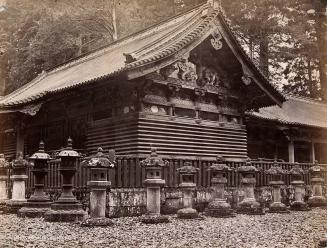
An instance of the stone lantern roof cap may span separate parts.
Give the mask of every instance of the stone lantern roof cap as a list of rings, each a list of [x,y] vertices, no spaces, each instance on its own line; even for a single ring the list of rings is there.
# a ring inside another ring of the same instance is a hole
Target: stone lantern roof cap
[[[177,171],[181,174],[196,174],[200,169],[193,166],[192,166],[190,162],[186,162],[183,164],[185,165],[179,168],[177,168]]]
[[[245,165],[243,165],[237,168],[237,171],[242,173],[243,172],[259,172],[259,170],[254,166],[253,166],[250,158],[247,158],[245,162]]]
[[[159,157],[157,153],[157,149],[153,147],[152,149],[151,147],[151,153],[149,157],[148,157],[140,163],[142,167],[164,167],[168,165],[168,161],[164,161],[163,159]]]
[[[326,171],[326,169],[320,165],[319,165],[317,160],[315,160],[314,165],[309,168],[309,171],[312,172],[321,172]]]
[[[11,162],[10,164],[13,168],[17,167],[15,168],[20,167],[27,167],[29,166],[29,162],[25,159],[24,160],[23,153],[21,152],[19,152],[16,159]]]
[[[5,158],[4,154],[0,154],[0,168],[5,168],[9,167],[9,163]]]
[[[60,154],[59,152],[58,157],[80,157],[80,155],[77,151],[73,150],[72,145],[72,139],[70,138],[68,138],[67,143],[67,147],[60,151]]]
[[[99,147],[96,154],[86,158],[82,163],[89,167],[104,167],[113,168],[115,165],[115,151],[113,150],[109,150],[109,154],[107,155],[106,155],[101,147]]]
[[[290,174],[295,175],[301,175],[305,173],[305,171],[297,164],[295,164],[293,168],[289,171]]]
[[[43,141],[41,141],[39,145],[39,150],[30,157],[29,159],[40,160],[49,160],[51,159],[50,155],[45,152],[45,145]]]
[[[289,173],[287,172],[289,171],[285,170],[279,166],[278,167],[277,161],[275,161],[273,166],[271,166],[267,171],[266,169],[265,174],[270,175],[281,175]]]
[[[212,164],[208,169],[210,171],[218,172],[219,171],[230,171],[232,170],[226,163],[225,159],[221,156],[217,156],[216,163]]]

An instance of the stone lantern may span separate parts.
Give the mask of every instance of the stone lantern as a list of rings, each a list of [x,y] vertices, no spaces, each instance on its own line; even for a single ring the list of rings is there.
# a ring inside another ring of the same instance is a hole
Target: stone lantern
[[[28,159],[35,161],[33,167],[31,171],[34,175],[34,182],[35,190],[31,196],[24,205],[18,212],[18,216],[23,217],[29,217],[34,218],[43,217],[44,213],[51,208],[50,207],[51,201],[49,195],[46,194],[44,190],[45,184],[45,177],[48,172],[48,161],[51,159],[49,154],[45,153],[45,147],[44,142],[40,141],[39,150]]]
[[[87,215],[87,213],[83,210],[81,205],[73,194],[73,179],[77,169],[77,161],[80,156],[78,152],[72,149],[72,141],[69,137],[67,144],[67,147],[60,152],[58,156],[61,160],[59,170],[62,176],[62,192],[59,198],[51,205],[51,209],[47,211],[44,215],[45,221],[56,222],[69,222],[80,221],[84,220]]]
[[[213,198],[211,202],[210,201],[206,210],[206,214],[213,217],[234,217],[235,215],[230,205],[226,200],[225,195],[225,186],[227,182],[226,174],[233,169],[227,166],[223,157],[218,156],[216,162],[210,166],[208,170],[211,174],[211,181],[213,192]]]
[[[184,208],[178,210],[177,213],[177,217],[183,219],[188,219],[197,218],[198,214],[197,210],[192,208],[193,199],[192,194],[196,186],[195,180],[195,176],[199,169],[195,167],[191,166],[190,162],[185,162],[184,166],[181,166],[183,167],[177,169],[178,173],[179,171],[181,183],[179,185],[180,189],[181,187],[183,191],[183,206]]]
[[[305,188],[304,187],[305,185],[303,179],[304,170],[297,164],[290,170],[289,174],[290,173],[292,177],[291,184],[294,188],[294,200],[291,204],[291,210],[302,211],[308,211],[309,209],[307,205],[304,201]]]
[[[9,164],[7,160],[5,158],[4,154],[0,154],[0,209],[4,209],[5,204],[8,199],[7,185],[8,177],[8,172]]]
[[[9,178],[13,181],[12,185],[12,198],[6,202],[7,211],[11,213],[17,213],[17,212],[26,202],[25,193],[26,189],[25,180],[29,177],[26,175],[26,171],[29,164],[29,162],[23,158],[23,156],[22,152],[20,152],[15,160],[13,160],[10,164],[11,169],[12,167],[12,174]]]
[[[323,188],[324,180],[322,176],[323,171],[324,173],[324,168],[321,167],[318,163],[318,161],[315,161],[315,163],[309,170],[311,178],[312,190],[312,195],[308,200],[308,205],[311,207],[315,207],[326,206],[327,202],[326,197],[323,196]]]
[[[287,209],[286,205],[281,202],[281,186],[285,184],[282,180],[282,176],[283,174],[287,174],[287,171],[278,166],[277,161],[275,161],[273,166],[265,172],[267,175],[271,175],[271,179],[269,183],[270,186],[271,184],[272,189],[273,201],[270,205],[269,208],[269,212],[276,213],[286,213],[290,212]]]
[[[239,167],[237,170],[241,175],[242,176],[241,181],[245,194],[244,198],[239,204],[237,212],[239,213],[252,214],[264,214],[264,210],[256,200],[255,198],[254,191],[255,186],[256,182],[255,175],[259,172],[257,168],[256,167],[252,165],[250,158],[247,158],[245,165]]]
[[[111,183],[108,179],[108,169],[114,167],[115,154],[114,150],[109,150],[109,155],[105,155],[102,148],[100,146],[96,154],[85,159],[83,162],[90,170],[91,177],[91,181],[88,181],[88,185],[91,189],[90,198],[90,218],[88,218],[82,222],[82,226],[107,226],[112,224],[111,220],[105,217],[106,207],[106,192],[110,187]]]
[[[146,174],[146,179],[144,182],[146,187],[147,201],[147,211],[146,215],[141,218],[141,222],[148,224],[164,223],[169,222],[168,217],[160,215],[160,188],[165,185],[165,180],[162,179],[162,168],[168,165],[168,162],[162,160],[157,154],[156,148],[151,148],[151,152],[150,156],[141,162],[141,166],[145,168]]]

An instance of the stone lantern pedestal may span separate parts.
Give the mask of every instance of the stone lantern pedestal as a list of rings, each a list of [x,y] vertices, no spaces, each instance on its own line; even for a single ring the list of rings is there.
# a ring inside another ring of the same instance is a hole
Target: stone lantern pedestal
[[[192,208],[193,202],[193,192],[196,187],[195,180],[195,175],[199,169],[190,165],[190,163],[186,162],[184,166],[180,168],[177,169],[180,175],[181,182],[179,186],[183,191],[183,208],[178,210],[177,213],[177,217],[181,219],[191,219],[196,218],[198,217],[198,213],[196,209]]]
[[[242,185],[245,193],[245,197],[239,204],[237,211],[239,213],[254,215],[264,214],[264,210],[256,200],[255,198],[254,191],[255,186],[256,182],[255,175],[258,171],[254,166],[252,166],[251,160],[248,158],[245,165],[241,166],[236,170],[242,175],[241,182]]]
[[[68,138],[67,148],[61,151],[58,156],[61,160],[60,166],[59,170],[62,176],[63,181],[62,186],[62,192],[59,198],[55,202],[51,204],[51,209],[44,213],[44,220],[51,222],[69,222],[80,221],[84,220],[87,214],[82,208],[82,206],[75,197],[72,192],[73,188],[73,179],[77,169],[76,167],[79,156],[78,152],[74,151],[72,148],[72,140]]]
[[[291,204],[291,210],[300,211],[306,211],[310,210],[308,207],[307,203],[304,202],[305,186],[304,188],[305,184],[302,179],[304,172],[302,168],[301,169],[299,165],[295,165],[290,171],[291,176],[292,174],[292,179],[291,184],[294,188],[294,200]]]
[[[5,159],[5,158],[4,154],[0,154],[0,210],[4,210],[5,208],[5,204],[8,199],[7,180],[8,182],[8,170],[9,164]]]
[[[217,156],[217,162],[208,168],[211,173],[211,181],[213,192],[213,199],[209,203],[207,208],[205,211],[206,215],[214,217],[234,217],[235,214],[230,205],[226,200],[225,195],[225,186],[227,183],[226,173],[231,170],[224,162],[223,158]]]
[[[322,177],[323,167],[319,166],[317,161],[315,161],[315,165],[311,167],[309,171],[310,171],[312,188],[312,195],[308,200],[308,205],[311,207],[320,207],[325,206],[327,205],[327,201],[326,197],[323,196],[323,188],[324,180]]]
[[[7,212],[12,213],[17,213],[17,212],[26,202],[25,194],[26,188],[25,181],[28,177],[26,174],[26,170],[28,165],[28,161],[23,158],[23,154],[19,152],[17,159],[11,162],[12,174],[10,178],[13,182],[12,191],[12,198],[6,202],[6,208]]]
[[[88,186],[91,190],[90,197],[90,218],[85,219],[82,223],[82,226],[108,226],[113,224],[111,220],[105,217],[106,207],[106,191],[110,188],[111,182],[107,180],[108,174],[108,169],[114,167],[114,150],[109,151],[109,156],[105,155],[102,148],[98,148],[97,154],[86,159],[86,160],[82,162],[87,164],[85,165],[90,168],[91,176],[91,181],[88,182]]]
[[[39,151],[33,154],[29,159],[34,160],[34,164],[32,170],[31,170],[34,175],[34,182],[35,190],[31,196],[24,205],[18,212],[18,216],[23,217],[38,218],[43,216],[46,211],[50,209],[50,203],[51,205],[50,197],[44,191],[45,182],[45,177],[48,172],[48,163],[47,163],[50,159],[50,155],[45,152],[44,142],[40,141]]]
[[[274,213],[287,213],[289,212],[286,206],[286,205],[281,202],[281,186],[285,184],[284,183],[281,178],[282,174],[286,174],[287,172],[278,166],[278,165],[276,161],[273,166],[268,170],[267,169],[266,174],[271,175],[272,179],[269,183],[269,184],[272,188],[272,192],[273,200],[269,207],[269,212]]]
[[[155,148],[151,148],[151,155],[147,158],[141,162],[141,167],[145,167],[146,175],[146,179],[144,182],[146,187],[147,201],[147,213],[141,217],[141,222],[148,224],[165,223],[169,222],[168,217],[160,214],[160,193],[161,187],[165,185],[165,180],[161,179],[162,167],[167,166],[167,162],[164,161],[158,156]]]

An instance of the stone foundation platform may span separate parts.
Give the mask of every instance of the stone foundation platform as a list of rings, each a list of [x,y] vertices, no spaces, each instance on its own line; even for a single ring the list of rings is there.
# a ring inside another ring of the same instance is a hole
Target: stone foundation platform
[[[140,216],[140,221],[145,224],[153,224],[166,223],[170,222],[168,216],[160,215],[145,215],[141,217]]]
[[[23,207],[26,202],[26,200],[21,201],[19,200],[10,200],[6,202],[5,211],[5,212],[15,214]]]
[[[293,202],[292,202],[290,207],[292,211],[309,211],[310,209],[307,204],[307,203],[300,201],[295,201]]]
[[[75,222],[82,221],[87,218],[87,213],[82,209],[82,205],[80,204],[55,204],[55,203],[51,205],[51,209],[44,213],[44,220],[50,222]]]
[[[190,208],[184,208],[177,211],[177,218],[184,219],[194,219],[199,217],[199,215],[196,209]]]
[[[234,212],[231,208],[230,204],[224,201],[216,201],[214,200],[208,204],[208,206],[205,211],[205,215],[213,217],[222,218],[234,217],[236,216]]]
[[[272,213],[287,213],[291,212],[287,209],[286,205],[280,202],[272,202],[274,203],[270,204],[269,209],[267,212]]]
[[[308,206],[311,207],[326,207],[327,205],[327,199],[325,197],[321,196],[313,196],[308,199]]]
[[[261,207],[259,203],[255,201],[242,201],[239,205],[237,209],[237,213],[243,214],[254,215],[264,215],[265,213],[265,211],[263,207]]]
[[[84,220],[81,224],[81,226],[86,227],[94,227],[92,226],[101,227],[112,226],[114,224],[112,220],[108,218],[102,217],[98,217],[100,218],[88,218]]]
[[[19,208],[18,214],[17,212],[18,217],[38,218],[43,217],[45,212],[50,210],[50,208],[51,202],[27,202],[20,210]]]

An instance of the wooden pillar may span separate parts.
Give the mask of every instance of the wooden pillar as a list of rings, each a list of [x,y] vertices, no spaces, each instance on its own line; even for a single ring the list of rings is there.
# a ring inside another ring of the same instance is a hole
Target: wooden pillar
[[[24,153],[24,135],[22,130],[21,125],[18,125],[16,131],[16,154],[20,153],[21,151],[23,155]]]
[[[311,148],[310,151],[310,162],[313,163],[314,163],[316,159],[315,152],[315,143],[313,141],[309,144],[311,145],[310,148]]]
[[[296,162],[295,161],[294,145],[294,141],[293,138],[290,138],[288,146],[289,162],[292,163]]]

